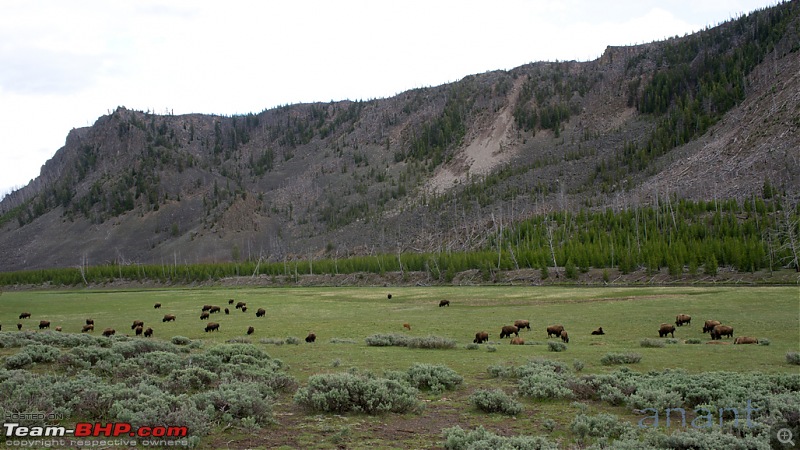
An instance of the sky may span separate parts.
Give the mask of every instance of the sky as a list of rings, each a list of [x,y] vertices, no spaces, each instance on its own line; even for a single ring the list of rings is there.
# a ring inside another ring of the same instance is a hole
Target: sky
[[[203,113],[224,115],[254,113],[282,105],[306,102],[387,98],[410,89],[446,84],[476,73],[511,69],[534,61],[595,60],[608,45],[632,45],[686,35],[757,9],[775,5],[778,0],[406,0],[402,1],[318,0],[247,1],[243,0],[130,1],[86,0],[0,0],[0,197],[37,177],[43,164],[63,146],[69,130],[88,126],[120,106],[137,110],[174,114]]]

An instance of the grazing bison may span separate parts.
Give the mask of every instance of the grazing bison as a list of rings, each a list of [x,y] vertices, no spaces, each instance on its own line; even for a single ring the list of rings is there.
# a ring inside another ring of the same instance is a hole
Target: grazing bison
[[[153,329],[149,327],[144,331],[144,336],[149,338],[150,337],[153,335]]]
[[[39,324],[39,329],[46,329],[50,327],[50,321],[45,320],[41,320]]]
[[[229,309],[227,308],[225,308],[224,311],[226,315],[229,315],[230,313]]]
[[[676,326],[681,326],[685,324],[689,325],[691,321],[691,316],[686,314],[678,314],[676,317],[676,323],[675,321]]]
[[[560,337],[561,333],[564,329],[563,325],[558,324],[556,325],[552,325],[547,327],[546,330],[549,338],[552,336],[557,338]]]
[[[316,339],[316,337],[315,333],[311,332],[312,333],[309,333],[305,339],[306,342],[309,343],[314,343]]]
[[[235,306],[236,309],[240,309],[246,305],[246,304],[247,303],[239,301]]]
[[[163,317],[162,322],[166,322],[173,321],[173,323],[176,319],[176,316],[174,315],[168,314]]]
[[[714,327],[721,324],[722,323],[716,320],[706,320],[703,327],[703,333],[707,333],[713,330]]]
[[[90,318],[88,320],[87,318],[85,322],[86,324],[87,325],[94,325],[94,320]]]
[[[449,308],[450,304],[450,301],[448,300],[441,300],[439,303],[439,307],[448,306]]]
[[[605,334],[602,328],[603,327],[599,327],[598,329],[591,332],[591,335],[603,335]]]
[[[403,328],[409,330],[407,331],[411,331],[411,327],[409,323],[404,323],[403,326]]]
[[[259,308],[256,313],[256,317],[264,317],[266,312],[263,308]]]
[[[517,327],[513,325],[509,325],[507,326],[503,326],[501,332],[500,337],[501,339],[505,337],[511,337],[511,334],[515,334],[518,338],[519,334],[518,330],[519,331]]]
[[[250,335],[254,333],[254,327],[250,326],[249,326],[247,330],[247,335]]]
[[[139,320],[134,320],[131,327],[131,330],[135,330],[138,327],[143,327],[144,323],[143,321]]]
[[[247,310],[247,306],[242,306],[241,310],[242,312],[246,312]]]
[[[154,309],[158,309],[161,308],[162,304],[161,306],[161,303],[155,303],[154,305]]]
[[[219,331],[219,323],[217,323],[209,322],[205,328],[205,332],[215,331]]]
[[[92,324],[87,324],[89,325],[84,325],[81,332],[89,332],[94,331],[94,325]]]
[[[221,312],[221,308],[218,306],[212,306],[209,310],[208,312],[211,314],[215,313],[219,313]]]
[[[387,297],[390,301],[392,299],[392,295],[390,292],[387,296]]]
[[[482,332],[477,332],[475,335],[475,340],[474,338],[473,343],[479,344],[484,342],[488,342],[489,338],[489,334],[485,331],[480,331]]]
[[[203,312],[208,311],[214,306],[210,305],[204,305],[201,310]]]
[[[109,337],[115,334],[115,330],[112,328],[106,328],[102,333],[103,336],[108,337]]]
[[[659,332],[659,337],[666,337],[667,334],[671,334],[674,339],[674,336],[675,326],[670,324],[663,323],[660,325]]]
[[[205,320],[209,319],[210,315],[208,311],[203,311],[200,316],[200,320]]]
[[[20,323],[17,324],[18,331],[21,330],[22,326],[22,324]]]
[[[517,320],[514,322],[514,326],[518,327],[520,330],[524,328],[526,328],[531,331],[529,320]]]
[[[140,325],[135,328],[135,335],[138,336],[142,335],[143,331],[143,327]]]
[[[59,326],[55,328],[55,331],[60,332],[62,332],[62,328],[63,327]]]
[[[19,315],[19,319],[26,319],[31,317],[31,314],[27,312],[24,312]]]
[[[512,338],[510,342],[512,346],[513,345],[524,345],[524,341],[522,338],[516,337],[514,338]]]
[[[734,331],[733,327],[722,325],[716,325],[711,331],[711,336],[712,340],[720,340],[722,336],[727,336],[732,338]]]
[[[234,303],[234,299],[229,299],[228,302],[229,306],[230,305]]]
[[[568,334],[566,330],[562,330],[561,334],[560,332],[560,337],[563,343],[569,343],[569,339]]]
[[[757,338],[745,336],[740,336],[736,338],[735,337],[734,344],[757,344],[760,342]]]

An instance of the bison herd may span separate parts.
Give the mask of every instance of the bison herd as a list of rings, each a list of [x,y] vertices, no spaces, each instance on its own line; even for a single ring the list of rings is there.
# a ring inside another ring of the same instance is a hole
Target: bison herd
[[[712,341],[719,341],[723,337],[734,338],[734,330],[732,326],[724,325],[718,320],[706,320],[703,325],[702,330],[703,333],[709,333]],[[658,331],[660,337],[665,337],[669,335],[674,338],[675,328],[691,324],[691,316],[686,314],[678,314],[675,321],[675,325],[664,323],[661,324]],[[746,336],[742,336],[734,339],[734,344],[759,344],[758,339]]]

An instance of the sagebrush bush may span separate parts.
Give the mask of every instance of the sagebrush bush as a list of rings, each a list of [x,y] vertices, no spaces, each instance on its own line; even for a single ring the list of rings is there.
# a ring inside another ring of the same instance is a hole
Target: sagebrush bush
[[[269,387],[257,383],[247,382],[234,382],[236,383],[221,384],[216,388],[199,393],[193,397],[198,409],[206,412],[213,411],[217,419],[225,422],[232,423],[232,419],[244,419],[249,417],[259,424],[264,424],[271,418],[274,393]]]
[[[144,354],[134,359],[141,368],[151,373],[161,375],[167,375],[181,367],[183,360],[179,355],[169,352],[157,351]]]
[[[521,404],[500,389],[489,390],[479,389],[469,397],[469,401],[477,408],[482,411],[490,413],[501,413],[507,415],[518,415],[523,409]]]
[[[790,351],[791,352],[787,352],[785,356],[787,363],[796,365],[800,365],[800,352],[796,352]]]
[[[340,338],[332,338],[328,341],[333,344],[357,344],[357,341],[352,339]]]
[[[763,346],[767,346],[770,345],[770,340],[767,338],[759,338],[758,340],[758,344]]]
[[[279,346],[285,344],[285,340],[278,338],[263,338],[259,340],[260,343],[265,344],[270,344]]]
[[[153,339],[134,339],[132,340],[118,340],[114,341],[111,347],[113,351],[121,355],[125,358],[131,358],[146,353],[159,351],[164,352],[179,353],[180,351],[178,347],[170,342],[166,342]]]
[[[637,363],[641,361],[641,355],[637,353],[631,353],[608,353],[601,358],[601,363],[604,365],[627,364],[632,364]]]
[[[9,370],[22,369],[32,364],[33,364],[33,360],[29,354],[24,352],[19,352],[19,353],[6,357],[4,361],[4,367]]]
[[[297,337],[291,336],[285,339],[286,344],[293,345],[298,345],[301,343],[301,339]]]
[[[407,346],[407,338],[405,335],[397,334],[375,334],[365,338],[365,341],[368,346]]]
[[[666,341],[659,339],[645,338],[640,340],[640,346],[646,348],[662,348],[666,346]]]
[[[585,439],[588,437],[596,437],[617,438],[627,433],[634,433],[635,430],[631,424],[624,421],[620,421],[616,415],[604,413],[600,413],[596,415],[587,415],[580,412],[573,420],[570,426],[571,431],[577,435],[580,439]]]
[[[443,445],[445,449],[450,450],[506,449],[535,450],[558,450],[558,444],[548,441],[546,438],[537,436],[516,436],[506,437],[494,434],[486,430],[481,426],[471,431],[466,431],[457,425],[454,427],[442,430],[444,441]]]
[[[562,352],[567,350],[567,347],[565,343],[561,342],[553,341],[549,341],[548,343],[548,347],[549,351],[556,352]]]
[[[701,344],[702,342],[702,340],[697,338],[690,338],[685,341],[686,344]]]
[[[480,347],[480,345],[475,343],[470,343],[465,346],[465,348],[468,350],[478,350]]]
[[[200,367],[189,367],[172,371],[168,377],[168,384],[172,392],[183,393],[188,393],[193,391],[200,390],[206,387],[211,386],[217,383],[220,377],[215,373]]]
[[[416,397],[417,389],[395,380],[371,377],[350,373],[314,375],[310,377],[306,386],[298,389],[293,400],[300,405],[313,411],[342,413],[355,412],[374,414],[390,412],[401,413],[407,412],[417,409],[420,404]]]
[[[443,365],[436,365],[415,363],[407,370],[407,378],[410,385],[418,389],[423,390],[427,389],[436,392],[442,392],[445,390],[452,390],[462,384],[463,378],[453,370]]]
[[[456,347],[456,341],[451,339],[437,336],[429,336],[425,337],[414,337],[407,340],[407,347],[411,348],[432,349],[451,349]]]
[[[497,350],[496,346],[488,345],[486,346],[487,352],[496,352]]]
[[[251,344],[252,342],[249,338],[243,337],[235,337],[225,341],[227,342],[225,343],[234,343],[247,344]]]
[[[585,366],[584,362],[576,359],[576,360],[573,361],[573,368],[575,372],[581,372]]]
[[[191,343],[191,339],[187,337],[181,336],[175,336],[171,338],[171,343],[175,345],[182,345],[180,346],[192,344]]]

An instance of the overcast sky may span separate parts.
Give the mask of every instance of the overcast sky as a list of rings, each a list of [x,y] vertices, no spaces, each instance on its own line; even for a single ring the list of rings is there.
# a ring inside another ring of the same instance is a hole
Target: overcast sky
[[[63,144],[70,129],[88,126],[118,106],[156,112],[225,114],[254,113],[280,105],[304,102],[385,98],[410,89],[454,82],[468,75],[548,60],[593,60],[600,56],[607,45],[637,44],[689,33],[751,11],[776,4],[776,0],[485,0],[421,0],[387,1],[323,0],[241,1],[237,0],[137,1],[0,0],[0,198],[13,188],[26,185]]]

